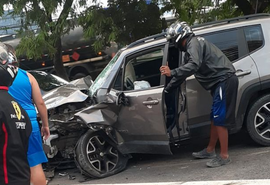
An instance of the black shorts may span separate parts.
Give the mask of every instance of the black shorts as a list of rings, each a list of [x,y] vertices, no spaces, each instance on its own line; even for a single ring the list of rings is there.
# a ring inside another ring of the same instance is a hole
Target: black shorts
[[[227,128],[231,128],[235,123],[235,116],[236,104],[238,89],[238,78],[236,75],[232,75],[231,77],[224,81],[218,84],[211,90],[211,94],[213,98],[213,102],[211,112],[211,121],[213,121],[214,125],[217,126],[222,126]]]

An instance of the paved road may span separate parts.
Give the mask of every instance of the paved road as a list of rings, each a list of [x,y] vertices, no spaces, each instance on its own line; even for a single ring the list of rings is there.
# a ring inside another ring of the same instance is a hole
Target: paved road
[[[177,182],[178,184],[191,185],[190,183],[197,184],[193,181],[203,181],[203,184],[208,185],[213,185],[209,182],[204,181],[215,181],[214,184],[218,185],[223,183],[217,181],[225,181],[224,184],[245,184],[243,181],[238,183],[230,181],[232,180],[239,180],[266,179],[270,179],[270,147],[263,147],[259,146],[252,141],[245,132],[242,132],[231,136],[229,140],[230,146],[230,155],[232,159],[232,163],[223,167],[210,169],[205,165],[208,160],[196,160],[191,157],[191,153],[201,149],[206,146],[208,140],[192,141],[189,143],[174,149],[174,156],[154,155],[135,155],[128,163],[127,169],[113,176],[102,179],[95,180],[93,179],[87,179],[78,173],[78,170],[74,169],[55,172],[55,176],[49,184],[54,185],[97,184],[106,184],[143,183],[158,184],[158,182],[168,184]],[[61,177],[57,174],[65,172],[77,178],[69,181],[68,176]],[[259,184],[270,184],[270,181],[261,180]],[[254,181],[248,181],[248,183],[254,184]]]

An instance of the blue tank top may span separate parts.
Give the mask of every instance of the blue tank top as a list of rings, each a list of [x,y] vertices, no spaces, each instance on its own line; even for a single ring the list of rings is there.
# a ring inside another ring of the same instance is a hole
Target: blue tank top
[[[27,113],[32,123],[32,126],[35,127],[39,125],[33,125],[33,122],[35,122],[37,117],[36,110],[34,105],[32,101],[32,89],[31,84],[26,71],[20,69],[19,68],[18,73],[14,81],[13,82],[12,86],[9,87],[9,94],[14,97],[14,98],[22,107]]]

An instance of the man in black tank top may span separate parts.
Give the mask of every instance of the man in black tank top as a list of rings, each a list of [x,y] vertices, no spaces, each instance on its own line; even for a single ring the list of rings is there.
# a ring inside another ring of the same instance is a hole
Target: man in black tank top
[[[31,123],[27,114],[15,100],[8,92],[8,88],[12,83],[16,76],[18,68],[13,65],[16,65],[17,61],[16,57],[11,53],[8,52],[5,47],[1,42],[0,45],[0,185],[30,185],[30,168],[28,164],[27,156],[28,144],[28,139],[32,130]]]

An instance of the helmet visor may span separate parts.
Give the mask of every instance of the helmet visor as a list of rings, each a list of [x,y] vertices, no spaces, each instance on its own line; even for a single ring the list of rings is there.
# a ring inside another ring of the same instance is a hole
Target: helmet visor
[[[19,67],[19,64],[17,59],[15,55],[16,54],[14,54],[10,52],[8,52],[8,58],[7,59],[8,65],[13,65],[11,66]]]
[[[8,61],[8,55],[7,50],[3,47],[0,46],[0,64],[5,65]]]

